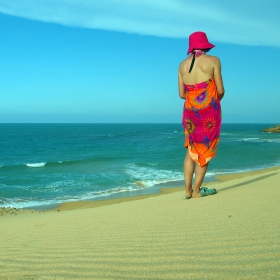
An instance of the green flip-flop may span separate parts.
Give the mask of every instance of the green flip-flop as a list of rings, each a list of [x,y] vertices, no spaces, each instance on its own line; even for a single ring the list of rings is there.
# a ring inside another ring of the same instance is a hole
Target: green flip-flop
[[[182,199],[191,199],[191,197],[187,197],[186,195],[182,197],[184,198]]]
[[[203,187],[202,189],[201,187],[200,193],[200,197],[203,197],[216,194],[217,192],[217,190],[215,188],[211,189],[209,189],[205,187]]]

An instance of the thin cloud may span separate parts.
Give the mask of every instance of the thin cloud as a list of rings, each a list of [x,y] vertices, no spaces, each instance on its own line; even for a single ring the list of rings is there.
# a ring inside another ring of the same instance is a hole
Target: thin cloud
[[[197,30],[203,30],[210,36],[213,41],[251,45],[257,45],[280,46],[280,37],[272,34],[280,34],[280,18],[276,13],[280,7],[280,2],[271,0],[256,0],[253,5],[251,0],[233,1],[228,1],[220,0],[212,1],[210,5],[208,0],[202,0],[198,2],[183,0],[107,0],[98,1],[76,0],[0,0],[0,11],[1,13],[33,20],[56,23],[68,26],[106,30],[164,37],[179,38],[187,38],[190,33]]]

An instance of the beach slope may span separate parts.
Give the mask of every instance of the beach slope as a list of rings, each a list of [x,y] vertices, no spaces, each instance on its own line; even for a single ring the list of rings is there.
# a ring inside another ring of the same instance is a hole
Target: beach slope
[[[219,192],[215,195],[197,199],[183,200],[183,191],[136,200],[92,208],[80,208],[66,211],[28,212],[13,211],[0,216],[0,279],[226,279],[280,279],[280,220],[279,216],[280,178],[280,168],[273,168],[263,172],[258,172],[240,177],[233,177],[229,180],[212,184]]]

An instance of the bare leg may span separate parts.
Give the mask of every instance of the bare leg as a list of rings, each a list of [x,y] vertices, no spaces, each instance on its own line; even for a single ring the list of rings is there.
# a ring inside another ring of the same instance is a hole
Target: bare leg
[[[192,182],[194,171],[194,162],[190,156],[188,150],[184,161],[184,176],[186,188],[186,195],[187,197],[191,197],[192,195]]]
[[[195,176],[194,189],[192,197],[195,198],[199,197],[200,193],[200,188],[204,179],[208,166],[208,162],[205,166],[201,167],[197,164],[196,163]]]

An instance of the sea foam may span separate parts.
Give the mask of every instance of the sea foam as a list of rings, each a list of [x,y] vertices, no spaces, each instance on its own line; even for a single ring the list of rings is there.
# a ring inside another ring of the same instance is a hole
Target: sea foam
[[[44,166],[48,163],[44,162],[41,162],[43,163],[34,163],[26,164],[26,166],[33,168],[45,167]]]
[[[166,170],[156,169],[149,167],[142,167],[135,164],[128,164],[125,172],[133,178],[136,179],[140,179],[134,183],[138,186],[142,188],[145,187],[145,188],[152,187],[158,184],[177,181],[183,180],[184,177],[182,172],[176,171]]]

